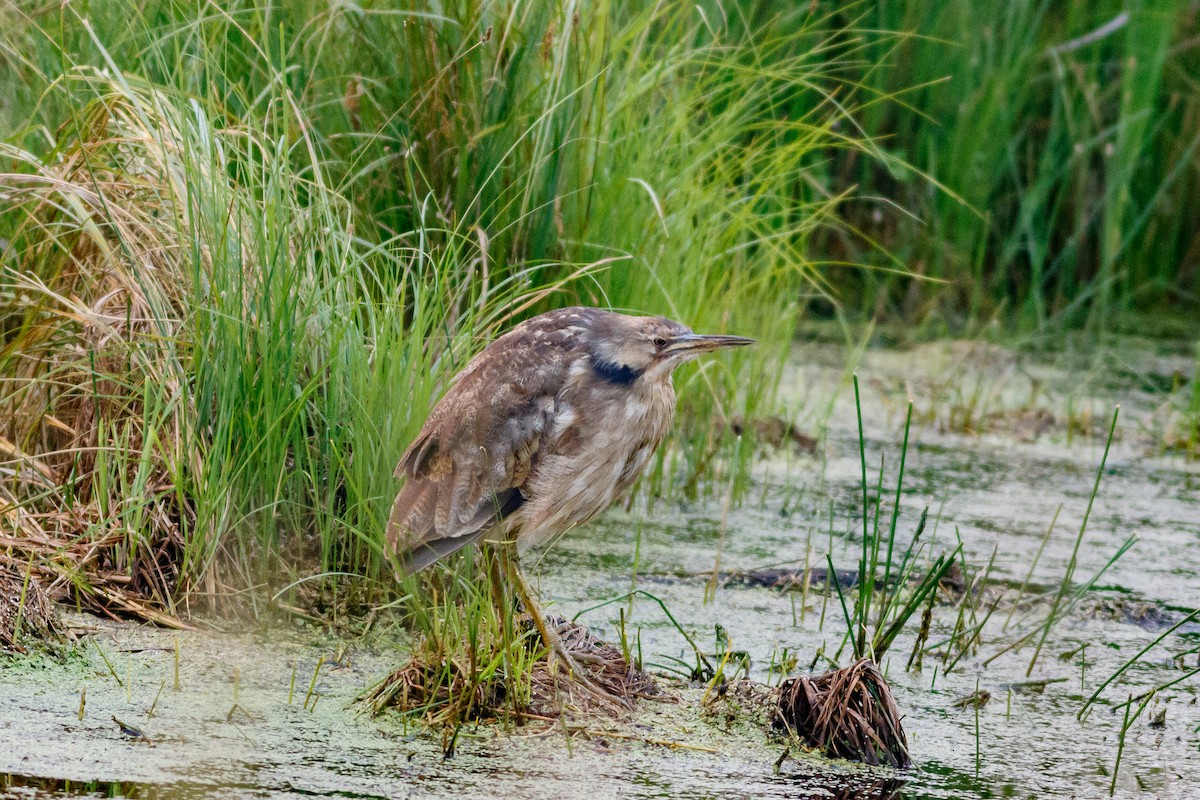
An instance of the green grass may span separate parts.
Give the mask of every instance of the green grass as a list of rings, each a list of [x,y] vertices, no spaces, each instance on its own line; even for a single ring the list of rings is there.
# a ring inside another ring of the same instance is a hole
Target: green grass
[[[910,170],[886,162],[847,158],[838,163],[838,185],[858,185],[877,203],[855,205],[854,219],[916,274],[948,283],[918,282],[880,272],[857,272],[860,282],[842,296],[861,299],[865,312],[930,322],[933,333],[998,321],[1020,331],[1039,331],[1084,323],[1106,331],[1129,312],[1195,314],[1200,290],[1200,230],[1192,213],[1200,190],[1200,38],[1194,5],[1183,1],[1058,3],[1035,0],[993,3],[914,1],[854,3],[843,13],[860,27],[897,33],[868,41],[857,78],[879,93],[901,94],[903,101],[871,105],[860,117],[864,129]],[[951,192],[935,192],[919,174],[931,175]],[[912,213],[911,218],[888,209],[893,202]]]
[[[921,538],[927,524],[928,506],[923,510],[916,529],[900,558],[898,566],[894,561],[896,538],[912,414],[912,403],[908,406],[892,510],[885,532],[881,530],[884,466],[882,458],[874,495],[868,491],[867,464],[858,376],[853,376],[860,451],[862,540],[857,569],[858,579],[852,605],[848,605],[840,584],[831,554],[826,553],[827,583],[832,583],[842,609],[846,630],[837,658],[848,641],[854,661],[869,657],[877,664],[882,662],[889,648],[918,610],[936,600],[939,584],[961,553],[961,543],[951,552],[938,554],[934,559],[929,543]],[[924,571],[918,574],[918,563],[926,560]],[[928,622],[922,622],[926,632],[921,638],[927,635]]]
[[[0,374],[1,498],[46,572],[67,576],[85,602],[111,606],[102,575],[133,575],[134,598],[119,610],[153,617],[154,609],[178,612],[240,589],[284,587],[315,570],[390,584],[379,544],[394,489],[393,465],[450,376],[495,333],[534,312],[573,301],[671,315],[707,332],[736,331],[762,340],[750,353],[680,372],[681,434],[646,482],[652,494],[707,491],[725,480],[712,466],[719,452],[743,463],[752,456],[712,422],[735,410],[750,416],[768,411],[802,295],[826,285],[809,252],[813,233],[838,223],[822,174],[832,152],[870,148],[851,132],[860,92],[843,78],[862,46],[830,19],[802,9],[776,16],[682,3],[522,5],[464,2],[409,12],[312,2],[193,4],[163,0],[122,0],[105,6],[5,7],[0,44],[0,190]],[[280,595],[248,591],[237,598],[257,610]]]

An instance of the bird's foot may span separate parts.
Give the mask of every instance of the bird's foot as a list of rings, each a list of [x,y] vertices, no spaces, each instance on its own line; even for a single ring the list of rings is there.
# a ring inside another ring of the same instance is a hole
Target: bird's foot
[[[585,653],[570,653],[560,640],[551,646],[547,658],[549,670],[552,676],[560,671],[566,674],[569,681],[580,686],[605,706],[631,711],[633,707],[629,698],[609,691],[592,679],[582,664],[602,664],[604,660],[593,654]]]

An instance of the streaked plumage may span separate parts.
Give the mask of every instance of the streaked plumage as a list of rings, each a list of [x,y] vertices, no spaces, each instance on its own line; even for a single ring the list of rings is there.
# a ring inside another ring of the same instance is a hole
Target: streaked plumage
[[[593,308],[573,307],[549,312],[520,324],[485,348],[457,377],[399,463],[396,473],[406,481],[394,504],[388,528],[389,544],[406,572],[414,572],[483,537],[514,540],[522,547],[543,543],[599,514],[632,485],[668,432],[676,405],[670,372],[692,352],[658,355],[682,336],[704,343],[683,325],[661,317],[632,317]],[[731,337],[713,338],[726,346],[750,341]]]

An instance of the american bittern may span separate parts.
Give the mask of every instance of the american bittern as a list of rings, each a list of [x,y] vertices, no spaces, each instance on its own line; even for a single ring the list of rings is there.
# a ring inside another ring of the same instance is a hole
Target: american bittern
[[[520,568],[516,550],[545,543],[600,514],[634,483],[669,430],[676,405],[671,377],[676,367],[692,357],[721,348],[751,344],[753,340],[735,336],[695,334],[686,326],[662,317],[633,317],[594,308],[576,307],[552,311],[526,321],[491,343],[458,374],[400,461],[395,474],[406,479],[391,512],[387,534],[389,548],[401,574],[411,574],[468,545],[483,540],[505,544],[502,560],[519,598],[533,620],[553,660],[560,660],[587,689],[603,695],[577,666],[553,627],[548,625]]]

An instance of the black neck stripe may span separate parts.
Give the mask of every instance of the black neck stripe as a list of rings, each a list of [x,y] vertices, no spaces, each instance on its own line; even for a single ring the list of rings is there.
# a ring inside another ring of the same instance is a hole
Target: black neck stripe
[[[619,385],[628,385],[640,376],[641,372],[629,366],[616,364],[593,356],[591,361],[594,371],[601,377],[611,383]]]

